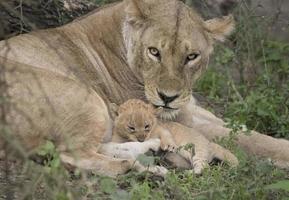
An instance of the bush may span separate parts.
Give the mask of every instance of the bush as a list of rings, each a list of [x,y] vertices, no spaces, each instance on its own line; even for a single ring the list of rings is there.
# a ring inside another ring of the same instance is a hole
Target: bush
[[[221,114],[226,118],[233,120],[237,123],[241,123],[245,124],[250,128],[275,137],[280,137],[289,138],[289,58],[288,54],[289,50],[289,43],[270,40],[262,31],[266,23],[257,19],[247,10],[241,6],[237,10],[239,21],[236,32],[232,37],[229,44],[231,48],[220,45],[217,47],[214,59],[207,72],[197,84],[195,91],[208,97],[211,101],[219,106],[224,108]]]

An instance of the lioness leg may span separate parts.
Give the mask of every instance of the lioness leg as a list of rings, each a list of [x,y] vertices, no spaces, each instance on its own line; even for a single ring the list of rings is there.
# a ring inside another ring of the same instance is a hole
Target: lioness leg
[[[211,142],[210,144],[212,152],[212,158],[216,158],[223,161],[227,161],[231,166],[236,166],[240,163],[239,162],[235,155],[233,155],[230,151],[215,143],[213,143]]]
[[[71,166],[79,168],[85,170],[89,170],[97,172],[99,174],[110,176],[115,176],[123,174],[132,169],[134,169],[139,172],[148,171],[158,175],[163,176],[168,172],[164,167],[154,166],[150,166],[146,167],[141,164],[133,158],[116,158],[108,156],[109,155],[115,156],[116,154],[117,147],[120,147],[122,151],[126,151],[123,149],[127,149],[132,146],[129,142],[128,144],[124,143],[120,146],[116,146],[115,148],[110,147],[113,144],[109,144],[109,146],[104,145],[103,147],[98,148],[94,151],[90,149],[89,151],[76,151],[77,155],[70,153],[61,153],[60,156],[63,163],[67,166]],[[152,141],[156,144],[153,145],[159,147],[159,141]],[[97,152],[102,151],[107,154],[106,156]],[[127,156],[127,154],[119,154],[116,156]],[[147,144],[142,146],[148,146]]]
[[[147,171],[163,176],[167,173],[167,169],[163,167],[159,166],[154,166],[154,165],[147,167],[146,167],[142,165],[137,161],[136,160],[139,155],[146,153],[149,149],[156,151],[160,150],[160,140],[156,138],[141,142],[136,142],[116,143],[112,142],[101,144],[99,148],[98,147],[98,152],[104,155],[105,155],[116,158],[133,160],[135,161],[133,167],[135,169],[140,172]]]
[[[61,153],[60,155],[61,161],[65,164],[63,165],[71,167],[76,168],[74,167],[84,170],[88,170],[93,171],[99,174],[110,176],[117,176],[117,175],[126,173],[129,170],[133,168],[133,160],[111,158],[91,151],[89,152],[84,152],[80,155],[78,151],[78,155],[76,156],[70,153]]]
[[[237,138],[237,144],[248,153],[257,156],[271,159],[274,164],[279,167],[284,168],[289,168],[289,153],[288,155],[289,147],[289,141],[282,139],[277,139],[251,130],[251,133],[247,134],[240,132]],[[229,136],[231,129],[214,124],[201,125],[195,124],[193,128],[202,132],[204,136],[211,140],[221,137]]]
[[[284,139],[278,139],[259,133],[255,131],[251,131],[251,133],[247,134],[240,132],[237,138],[237,144],[248,153],[257,156],[271,159],[276,166],[283,168],[289,168],[289,141]],[[184,110],[181,115],[179,122],[187,126],[197,130],[201,132],[204,136],[210,140],[216,139],[217,138],[229,136],[231,129],[224,127],[224,123],[222,123],[222,120],[218,118],[208,111],[198,106],[191,102]]]
[[[67,166],[71,166],[88,171],[95,171],[96,173],[108,176],[114,177],[118,175],[124,174],[130,170],[134,169],[135,170],[139,172],[143,172],[146,171],[151,172],[157,175],[163,176],[168,172],[165,168],[157,166],[150,166],[146,167],[141,164],[137,161],[132,159],[121,159],[109,157],[98,153],[85,154],[83,158],[77,159],[73,156],[70,154],[65,153],[61,153],[60,156],[63,163]]]
[[[143,142],[136,142],[116,143],[112,142],[101,144],[98,150],[98,152],[104,155],[105,155],[116,158],[129,159],[136,159],[139,155],[144,154],[150,150],[158,151],[160,147],[160,140],[156,138],[155,139],[151,139]]]

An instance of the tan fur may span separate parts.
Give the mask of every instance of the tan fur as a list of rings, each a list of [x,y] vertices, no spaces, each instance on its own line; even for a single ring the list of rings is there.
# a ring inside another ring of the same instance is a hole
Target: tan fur
[[[131,166],[131,160],[116,160],[96,154],[96,147],[105,142],[109,141],[110,121],[107,107],[107,103],[114,103],[119,105],[130,98],[136,98],[146,100],[157,106],[165,106],[158,93],[164,94],[169,97],[176,96],[176,99],[168,103],[161,114],[161,118],[170,119],[175,119],[189,127],[197,127],[209,137],[228,135],[229,130],[224,133],[216,131],[222,128],[222,120],[197,106],[192,102],[191,89],[194,83],[206,68],[215,40],[222,40],[233,28],[233,19],[229,17],[205,21],[193,10],[180,1],[176,0],[125,0],[95,11],[64,26],[58,28],[43,30],[21,35],[0,43],[0,60],[1,74],[5,68],[12,69],[7,74],[10,87],[11,101],[20,106],[24,112],[11,110],[10,116],[11,128],[20,130],[12,132],[28,150],[43,143],[43,138],[53,139],[57,147],[64,150],[72,148],[80,157],[73,159],[63,156],[63,160],[79,166],[79,160],[92,163],[91,167],[98,171],[112,174],[123,173]],[[289,161],[289,157],[286,153],[289,149],[289,142],[266,137],[266,146],[264,142],[264,136],[256,133],[255,140],[249,140],[244,146],[243,139],[239,140],[239,144],[245,148],[249,146],[249,152],[262,156],[269,157],[277,163],[285,163]],[[159,60],[149,51],[150,47],[158,48],[160,55]],[[205,123],[210,125],[211,129],[199,126]],[[188,55],[193,55],[193,60],[187,61]],[[65,144],[63,138],[69,138],[69,144]],[[279,146],[284,146],[283,152],[279,152]]]
[[[100,144],[109,140],[111,133],[111,124],[109,115],[104,102],[96,92],[90,89],[85,85],[65,77],[45,70],[24,65],[20,66],[15,63],[10,63],[6,62],[6,80],[9,86],[7,93],[9,97],[9,111],[5,113],[8,124],[10,128],[9,133],[14,136],[10,139],[18,142],[19,148],[23,148],[27,157],[37,152],[38,147],[45,144],[46,141],[52,141],[60,153],[60,157],[66,166],[72,166],[87,170],[92,170],[105,175],[113,176],[124,173],[131,169],[135,169],[141,172],[147,170],[160,175],[164,175],[167,171],[160,167],[152,167],[148,169],[135,161],[135,158],[119,158],[108,157],[99,153]],[[151,148],[158,149],[160,144],[156,142],[146,144],[147,150]],[[140,150],[145,145],[138,145]],[[5,138],[1,136],[1,142]],[[11,142],[7,139],[7,143]]]
[[[231,165],[235,166],[238,165],[238,160],[231,152],[216,144],[208,141],[202,134],[192,129],[175,122],[167,122],[163,123],[158,121],[156,117],[156,110],[150,105],[140,100],[134,99],[130,99],[119,107],[117,116],[114,123],[113,136],[112,141],[117,142],[138,141],[142,142],[152,138],[159,138],[161,141],[161,148],[164,150],[175,151],[189,161],[197,174],[201,173],[205,166],[215,158],[228,161]],[[193,144],[195,155],[193,155],[191,151],[184,148],[187,144]],[[151,129],[144,129],[148,124]],[[133,131],[130,129],[133,128]]]
[[[151,130],[155,128],[156,123],[156,119],[154,116],[154,109],[149,105],[144,103],[140,100],[134,100],[129,100],[121,105],[117,111],[118,115],[115,120],[113,131],[114,132],[112,141],[122,142],[121,139],[122,138],[129,141],[139,141],[143,142],[149,138]],[[116,141],[119,139],[113,137],[118,137],[120,135],[119,141]],[[132,133],[134,134],[127,134]]]

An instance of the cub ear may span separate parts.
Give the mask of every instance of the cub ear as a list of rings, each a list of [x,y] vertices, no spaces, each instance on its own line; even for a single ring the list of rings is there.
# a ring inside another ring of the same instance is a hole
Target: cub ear
[[[216,40],[224,42],[223,41],[225,40],[226,36],[230,35],[232,31],[233,31],[235,26],[235,22],[233,17],[232,15],[228,15],[221,18],[216,18],[209,20],[205,21],[205,27],[209,33],[212,38]]]
[[[118,110],[119,112],[119,106],[118,105],[114,103],[110,103],[109,106],[109,111],[110,109],[111,116],[113,120],[119,115]]]
[[[155,109],[155,114],[156,116],[160,115],[163,110],[163,107],[160,107]]]
[[[153,105],[152,107],[154,110],[154,114],[155,116],[159,116],[163,110],[163,107],[154,108]]]
[[[125,13],[126,11],[127,20],[129,24],[137,26],[140,25],[142,25],[145,17],[144,16],[142,12],[141,13],[140,4],[139,6],[140,2],[137,0],[125,0],[126,6]]]

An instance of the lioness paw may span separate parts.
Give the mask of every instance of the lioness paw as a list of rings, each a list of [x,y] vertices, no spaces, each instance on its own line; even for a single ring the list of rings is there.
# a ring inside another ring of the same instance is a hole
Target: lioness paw
[[[148,146],[148,148],[154,151],[158,151],[160,148],[161,144],[160,139],[156,138],[148,140],[146,142]]]
[[[149,168],[149,171],[156,175],[164,177],[168,172],[168,171],[165,167],[159,166],[153,166]]]

